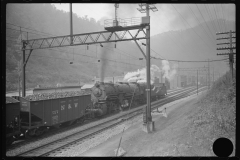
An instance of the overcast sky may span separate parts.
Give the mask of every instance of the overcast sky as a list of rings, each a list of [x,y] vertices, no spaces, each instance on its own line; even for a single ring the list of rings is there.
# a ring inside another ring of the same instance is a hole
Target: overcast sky
[[[157,12],[150,11],[151,20],[150,24],[151,28],[151,36],[153,35],[172,30],[184,30],[188,28],[196,26],[200,22],[209,21],[213,19],[221,18],[226,20],[235,21],[236,15],[235,17],[236,11],[234,4],[154,4],[158,10]],[[100,21],[101,24],[104,24],[104,20],[109,19],[114,19],[115,15],[115,10],[114,3],[109,4],[109,3],[75,3],[71,6],[74,13],[81,17],[85,17],[87,15],[88,18],[93,18],[97,21]],[[118,14],[118,18],[125,19],[123,18],[142,17],[147,13],[141,13],[136,9],[141,7],[137,3],[131,4],[124,4],[120,3],[117,14]],[[63,3],[59,4],[55,3],[53,5],[58,9],[63,10],[69,13],[70,8],[68,3]],[[235,30],[235,28],[227,28],[228,32],[230,29]]]

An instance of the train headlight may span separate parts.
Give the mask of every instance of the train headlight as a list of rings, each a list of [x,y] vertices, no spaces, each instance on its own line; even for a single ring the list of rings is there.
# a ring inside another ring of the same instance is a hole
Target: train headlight
[[[102,94],[102,92],[100,88],[96,88],[93,90],[93,94],[97,97],[100,97]]]

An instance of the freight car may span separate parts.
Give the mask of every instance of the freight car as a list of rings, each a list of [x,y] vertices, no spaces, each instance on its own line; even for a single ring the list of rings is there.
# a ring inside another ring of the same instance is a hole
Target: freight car
[[[111,113],[112,112],[118,110],[123,110],[133,105],[134,106],[138,104],[144,104],[146,101],[146,83],[138,83],[134,82],[126,83],[128,82],[109,83],[105,83],[101,82],[95,84],[92,89],[91,95],[91,99],[93,103],[93,107],[94,111],[97,111],[97,115],[99,116]],[[151,85],[151,98],[152,100],[156,100],[167,94],[165,85],[161,83]]]
[[[6,97],[6,145],[10,145],[21,135],[20,126],[20,102],[17,100],[11,97]]]
[[[135,106],[138,104],[142,104],[146,103],[146,83],[138,83],[134,82],[128,83],[121,82],[117,83],[96,83],[91,90],[91,94],[83,91],[71,92],[61,92],[38,94],[31,95],[23,97],[14,96],[16,105],[15,107],[12,102],[9,108],[7,106],[7,121],[8,131],[7,137],[13,137],[7,140],[12,143],[14,136],[18,137],[21,133],[28,137],[38,136],[42,134],[50,128],[57,128],[61,125],[69,125],[78,122],[83,122],[87,118],[99,117],[113,112],[117,110],[123,110],[131,106]],[[151,96],[152,100],[156,100],[167,94],[165,85],[160,83],[151,86]],[[21,132],[19,131],[21,126]]]
[[[76,122],[83,122],[85,117],[89,114],[86,111],[86,109],[91,106],[91,95],[80,92],[56,92],[58,93],[32,95],[25,97],[14,97],[20,100],[20,104],[21,130],[25,135],[27,137],[39,136],[52,127],[57,128],[61,125],[65,124],[69,125]]]

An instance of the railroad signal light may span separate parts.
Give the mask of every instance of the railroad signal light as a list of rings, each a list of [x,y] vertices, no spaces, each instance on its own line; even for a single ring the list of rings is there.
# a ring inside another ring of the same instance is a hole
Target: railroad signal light
[[[100,62],[100,60],[97,61]]]

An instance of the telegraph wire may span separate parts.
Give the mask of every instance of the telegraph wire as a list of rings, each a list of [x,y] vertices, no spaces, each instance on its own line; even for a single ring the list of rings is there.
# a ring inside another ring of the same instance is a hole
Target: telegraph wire
[[[209,30],[213,38],[213,39],[215,43],[215,41],[214,34],[213,36],[211,30],[206,22],[204,17],[201,12],[197,4],[194,4],[197,6],[198,10],[203,18],[203,19]]]
[[[45,35],[49,35],[58,36],[53,34],[52,34],[40,31],[34,29],[23,27],[10,23],[5,23],[11,25],[18,27],[19,27],[30,30],[34,31],[45,34]]]
[[[181,18],[185,20],[185,21],[190,27],[191,28],[192,28],[189,24],[184,18],[177,10],[173,5],[174,4],[171,4],[177,12],[181,17]],[[193,29],[192,29],[199,37],[200,38],[202,39],[202,40],[209,48],[211,51],[211,47],[209,47],[209,46],[196,31]]]
[[[221,7],[224,20],[225,32],[227,31],[226,26],[226,21],[224,12],[222,3],[221,6]]]
[[[214,29],[214,30],[216,34],[217,31],[214,20],[210,11],[209,10],[208,6],[205,5],[207,4],[204,4],[205,8],[208,13],[209,16],[210,14],[209,18],[210,16],[211,23]]]
[[[181,17],[181,18],[185,20],[185,22],[189,25],[190,29],[190,30],[194,31],[203,42],[208,46],[211,51],[212,49],[211,48],[202,38],[194,29],[195,28],[192,28],[189,24],[184,18],[177,10],[173,5],[174,4],[171,4],[176,11]],[[199,45],[201,44],[197,43],[199,47]],[[201,49],[204,48],[200,46]],[[200,51],[199,50],[199,52],[200,52]]]
[[[217,14],[213,3],[213,7],[215,14],[215,15],[217,19],[216,18],[219,28],[219,32],[221,32],[221,28],[219,23]]]
[[[165,59],[169,61],[182,62],[210,62],[223,61],[229,59],[227,58],[225,59],[216,60],[202,61],[187,61],[181,60],[177,60]],[[152,57],[152,58],[157,59],[164,60],[164,59]]]
[[[202,24],[197,17],[189,5],[188,4],[189,9],[190,9],[194,16],[197,20],[198,22],[201,26],[205,32],[207,36],[211,39],[211,38],[205,29]],[[213,39],[215,40],[214,36]],[[210,32],[211,33],[211,29]],[[204,20],[205,22],[205,19]],[[205,23],[206,25],[206,22]],[[212,35],[213,34],[211,34],[211,35]]]
[[[219,22],[221,26],[221,30],[223,33],[224,29],[224,26],[221,19],[221,9],[219,8],[220,6],[220,4],[216,4],[216,12],[219,18]]]
[[[167,34],[168,39],[173,42],[175,41],[176,42],[178,43],[175,43],[179,48],[179,49],[182,48],[180,49],[185,50],[187,48],[185,47],[184,49],[183,45],[179,45],[178,42],[174,40],[176,39],[174,37],[173,40],[169,34]],[[180,34],[179,31],[176,31],[178,35]],[[183,43],[181,40],[180,43]],[[154,14],[156,15],[155,11]],[[158,52],[157,54],[159,55]],[[158,26],[159,26],[159,25],[158,24]],[[175,35],[174,34],[174,36],[175,36]]]
[[[151,58],[158,59],[171,61],[182,62],[207,62],[209,61],[190,61],[175,60],[170,60],[162,58],[157,58],[153,57]],[[60,52],[65,53],[69,53],[71,52],[63,51],[65,52],[49,48],[46,49]],[[119,63],[128,64],[128,63],[121,62],[108,59],[105,60],[107,60]],[[80,54],[81,55],[75,54],[79,56],[84,56],[92,58],[94,58],[94,57],[86,55]],[[138,65],[129,63],[129,65],[141,66],[142,68],[142,65]],[[152,49],[150,49],[156,53],[161,56],[161,55]],[[214,60],[210,61],[209,62],[215,61],[222,61],[220,60]],[[55,58],[57,57],[48,57],[49,58]],[[64,58],[57,58],[59,59],[63,59]],[[64,59],[66,60],[70,61],[69,60],[69,59]],[[94,51],[88,50],[92,52]],[[19,26],[17,27],[22,27],[20,26]],[[47,57],[47,56],[45,56],[43,57]],[[173,7],[175,8],[174,5]],[[106,48],[108,48],[107,46]],[[118,50],[120,50],[119,48]],[[35,54],[34,56],[36,56]]]

